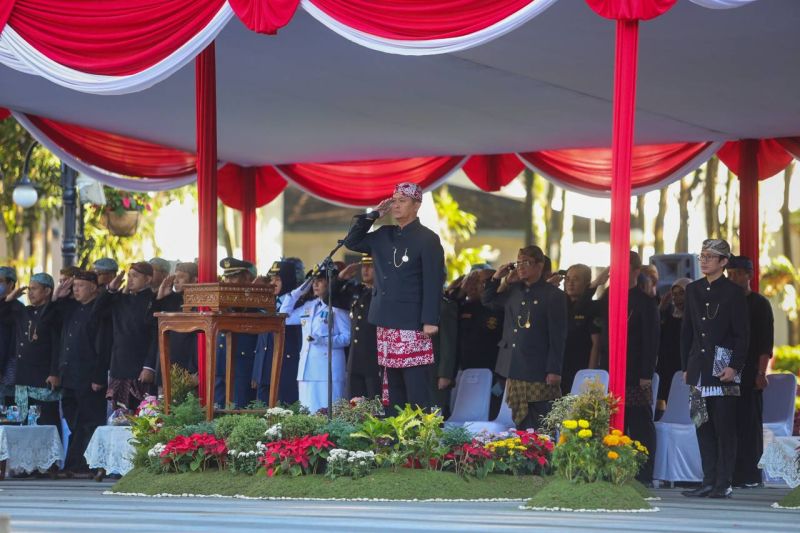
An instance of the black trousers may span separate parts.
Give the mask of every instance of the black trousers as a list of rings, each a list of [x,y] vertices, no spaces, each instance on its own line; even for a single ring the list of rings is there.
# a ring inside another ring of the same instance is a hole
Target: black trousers
[[[762,391],[747,387],[741,387],[741,396],[737,398],[736,406],[737,426],[737,438],[736,461],[733,476],[733,485],[739,485],[757,483],[761,483],[763,480],[761,471],[757,465],[763,453],[763,437],[762,420],[763,398]]]
[[[543,400],[545,401],[529,402],[528,405],[528,411],[526,416],[521,423],[518,428],[522,430],[531,429],[537,430],[541,425],[542,419],[548,415],[552,407],[553,401],[551,400]]]
[[[696,430],[699,446],[703,471],[703,485],[712,486],[719,490],[724,490],[731,486],[736,456],[737,440],[737,415],[736,411],[738,398],[734,396],[705,397],[709,420]]]
[[[425,409],[429,409],[435,405],[432,383],[433,364],[406,368],[387,368],[390,408],[386,414],[394,415],[394,405],[402,408],[407,404],[413,406],[419,406]]]
[[[372,399],[376,396],[381,396],[382,392],[382,384],[378,375],[366,375],[355,373],[348,373],[346,379],[346,398],[363,397]]]
[[[105,389],[98,392],[89,389],[83,390],[63,389],[62,410],[64,418],[71,432],[64,466],[64,470],[83,471],[89,470],[84,457],[85,450],[96,428],[104,424],[106,420],[107,402],[105,395]]]
[[[655,426],[653,420],[653,413],[650,406],[644,405],[625,405],[625,422],[624,432],[633,439],[639,441],[647,448],[649,453],[647,461],[641,468],[636,479],[643,483],[651,483],[653,479],[653,468],[657,442]]]

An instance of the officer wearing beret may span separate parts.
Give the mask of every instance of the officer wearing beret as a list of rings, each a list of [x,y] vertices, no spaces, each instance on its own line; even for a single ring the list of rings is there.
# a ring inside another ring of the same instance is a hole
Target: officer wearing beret
[[[101,258],[93,263],[92,270],[97,274],[99,287],[102,288],[106,286],[116,277],[119,270],[118,263],[112,258]]]
[[[172,266],[168,260],[158,257],[154,257],[148,261],[153,268],[153,278],[151,282],[151,287],[154,292],[157,292],[165,278],[171,274]]]

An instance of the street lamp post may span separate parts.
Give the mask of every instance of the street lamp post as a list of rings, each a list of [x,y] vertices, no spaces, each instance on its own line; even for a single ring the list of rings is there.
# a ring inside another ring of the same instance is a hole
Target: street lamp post
[[[76,184],[77,171],[62,162],[61,167],[61,175],[63,218],[62,244],[61,249],[63,266],[75,266],[77,254],[82,240],[83,227],[82,220],[78,222],[78,213],[83,213],[80,209]],[[37,191],[29,176],[29,169],[32,153],[38,142],[34,141],[27,150],[24,162],[22,176],[14,188],[12,195],[13,202],[24,209],[32,207],[38,199]]]

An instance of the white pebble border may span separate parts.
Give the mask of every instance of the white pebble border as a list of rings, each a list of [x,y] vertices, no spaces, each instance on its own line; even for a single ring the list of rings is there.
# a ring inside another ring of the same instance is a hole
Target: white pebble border
[[[776,502],[774,502],[771,506],[771,507],[776,509],[791,510],[800,510],[800,506],[783,506]]]
[[[141,493],[131,493],[115,492],[107,490],[102,493],[104,495],[161,498],[218,498],[252,500],[285,501],[320,501],[343,502],[387,502],[389,503],[398,502],[508,502],[517,503],[526,501],[529,498],[493,498],[471,499],[449,499],[443,498],[421,499],[397,499],[375,498],[323,498],[301,497],[279,497],[275,496],[259,497],[241,495],[201,494],[181,493],[183,494],[162,493],[153,495]]]
[[[533,507],[522,505],[518,509],[529,511],[569,512],[582,513],[647,513],[660,511],[660,508],[655,507],[644,509],[578,509],[558,507]]]
[[[647,497],[643,499],[646,501],[661,501],[661,497]]]

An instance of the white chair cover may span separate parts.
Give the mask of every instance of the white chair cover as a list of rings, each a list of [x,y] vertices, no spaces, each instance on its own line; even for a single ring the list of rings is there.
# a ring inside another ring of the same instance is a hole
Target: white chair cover
[[[792,435],[795,410],[795,399],[797,386],[796,377],[792,374],[772,374],[767,377],[768,385],[763,394],[763,427],[773,432],[776,437]]]
[[[689,388],[684,382],[682,372],[678,370],[672,378],[667,404],[667,408],[661,420],[655,423],[657,440],[657,448],[654,460],[654,479],[673,482],[680,481],[698,482],[702,480],[703,474],[699,448],[694,425],[691,420],[689,412]]]
[[[462,372],[457,384],[458,390],[454,407],[451,416],[446,422],[446,426],[461,425],[469,421],[488,421],[492,376],[492,371],[487,369],[467,369]]]
[[[506,386],[502,400],[501,406],[497,416],[493,421],[470,421],[463,424],[471,433],[475,434],[483,432],[488,433],[495,434],[507,431],[516,427],[512,417],[512,413],[510,408],[506,401],[508,389]]]
[[[579,394],[585,381],[595,379],[599,381],[603,384],[606,391],[608,390],[609,375],[606,370],[598,369],[581,369],[576,374],[569,394]]]

